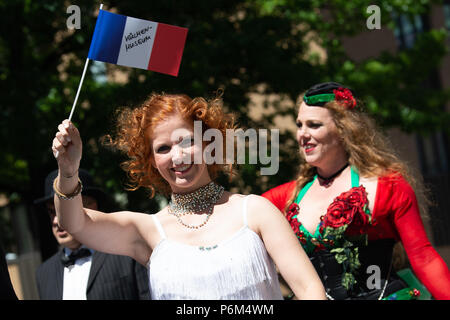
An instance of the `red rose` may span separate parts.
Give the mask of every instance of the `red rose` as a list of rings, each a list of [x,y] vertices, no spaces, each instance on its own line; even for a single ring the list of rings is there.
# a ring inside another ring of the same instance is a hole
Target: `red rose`
[[[299,228],[301,224],[298,220],[297,217],[297,216],[299,212],[299,207],[296,203],[292,203],[288,209],[286,216],[287,219],[290,224],[292,229],[296,234],[299,232]]]
[[[369,227],[370,223],[369,215],[364,212],[364,210],[355,208],[354,211],[354,216],[352,221],[349,226],[346,230],[345,234],[348,235],[359,235],[366,234],[367,232],[367,228]]]
[[[370,224],[370,216],[364,211],[368,205],[367,193],[364,187],[360,185],[360,187],[350,189],[353,192],[349,195],[348,200],[350,204],[354,207],[353,219],[346,231],[346,235],[359,235],[367,233],[367,229]]]
[[[347,198],[350,205],[354,206],[363,207],[368,204],[366,189],[362,186],[358,187],[356,187],[349,190]]]
[[[299,208],[298,204],[294,202],[295,203],[292,203],[289,207],[287,211],[287,216],[288,218],[294,215],[297,215],[299,212]]]
[[[291,227],[295,234],[296,232],[296,235],[299,231],[299,230],[301,224],[297,219],[297,217],[293,218],[290,222]]]
[[[370,224],[370,216],[365,213],[365,209],[368,204],[367,195],[364,186],[353,188],[337,197],[329,207],[324,220],[324,227],[329,227],[338,228],[345,225],[349,225],[345,233],[348,235],[362,234],[367,232],[367,228]]]
[[[340,87],[342,88],[334,89],[333,92],[335,95],[335,100],[342,103],[346,106],[347,109],[351,109],[355,107],[356,105],[356,101],[352,93],[349,89]]]
[[[346,224],[350,223],[352,219],[351,212],[346,202],[338,198],[336,198],[332,204],[328,207],[327,214],[324,219],[323,224],[324,228],[329,227],[338,228]]]

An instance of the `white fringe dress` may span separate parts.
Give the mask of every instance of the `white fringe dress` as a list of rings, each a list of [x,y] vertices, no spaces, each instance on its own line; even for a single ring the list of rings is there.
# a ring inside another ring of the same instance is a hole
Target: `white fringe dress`
[[[262,241],[258,235],[247,226],[247,196],[244,201],[243,212],[243,227],[230,238],[212,247],[207,248],[185,244],[168,239],[159,221],[155,215],[152,216],[162,239],[153,251],[148,263],[151,300],[174,300],[178,299],[191,300],[279,300],[283,299],[274,263],[268,254]]]

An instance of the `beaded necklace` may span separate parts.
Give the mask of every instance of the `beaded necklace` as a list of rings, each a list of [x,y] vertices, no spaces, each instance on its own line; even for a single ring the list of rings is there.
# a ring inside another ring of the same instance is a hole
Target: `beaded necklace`
[[[204,226],[208,221],[213,212],[214,205],[221,197],[224,191],[223,187],[212,182],[211,182],[206,185],[188,194],[177,194],[173,193],[171,196],[171,200],[168,207],[168,212],[176,217],[178,222],[185,227],[191,229],[198,229]],[[207,214],[205,219],[200,225],[190,225],[185,223],[181,218],[183,215],[202,214]]]

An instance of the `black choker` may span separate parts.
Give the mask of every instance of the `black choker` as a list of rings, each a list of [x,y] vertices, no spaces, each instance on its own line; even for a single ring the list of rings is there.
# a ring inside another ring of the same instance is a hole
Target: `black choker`
[[[320,175],[316,168],[316,173],[318,177],[322,180],[323,180],[323,185],[328,186],[329,186],[334,179],[336,177],[344,170],[348,167],[349,164],[347,162],[343,167],[336,172],[330,176],[328,177],[324,177]]]

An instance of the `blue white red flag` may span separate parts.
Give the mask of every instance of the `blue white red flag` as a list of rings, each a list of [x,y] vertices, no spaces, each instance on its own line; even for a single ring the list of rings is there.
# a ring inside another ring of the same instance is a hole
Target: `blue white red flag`
[[[104,10],[100,10],[97,21],[88,56],[89,59],[125,66],[144,69],[167,74],[177,77],[179,70],[188,29],[171,25],[125,16],[109,12]]]

